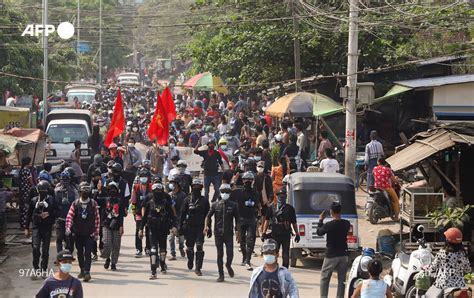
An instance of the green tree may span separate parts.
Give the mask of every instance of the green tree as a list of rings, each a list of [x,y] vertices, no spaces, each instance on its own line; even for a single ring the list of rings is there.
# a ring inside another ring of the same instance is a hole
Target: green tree
[[[201,25],[194,24],[193,38],[182,55],[193,61],[192,74],[204,71],[210,71],[227,79],[228,84],[249,85],[292,79],[294,75],[293,50],[293,40],[296,36],[301,42],[301,54],[302,76],[322,74],[345,73],[347,60],[348,8],[347,1],[338,0],[316,1],[299,1],[297,7],[300,23],[299,33],[295,36],[292,31],[292,20],[286,1],[258,2],[222,1],[198,1],[197,6],[202,8],[226,6],[221,15],[212,19],[213,25],[205,24],[209,19],[201,18]],[[462,50],[473,49],[469,30],[472,11],[467,3],[457,3],[450,5],[436,6],[411,5],[403,4],[391,5],[387,2],[367,7],[361,2],[361,16],[359,40],[359,69],[383,67],[418,59],[458,53]]]

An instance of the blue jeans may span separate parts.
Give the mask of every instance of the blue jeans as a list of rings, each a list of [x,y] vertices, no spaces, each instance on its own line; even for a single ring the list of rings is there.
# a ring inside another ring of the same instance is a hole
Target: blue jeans
[[[377,159],[369,159],[367,167],[367,190],[370,187],[374,185],[374,179],[373,172],[372,174],[374,168],[377,164]]]
[[[170,252],[172,256],[176,256],[176,238],[178,238],[179,245],[179,249],[184,249],[184,235],[176,236],[173,234],[171,232],[169,236],[168,234],[168,239],[170,247]]]
[[[205,193],[204,196],[208,201],[209,199],[209,193],[211,182],[212,184],[214,189],[214,193],[212,201],[214,201],[218,198],[220,194],[219,189],[221,185],[221,181],[222,179],[220,174],[218,174],[214,176],[204,176],[204,189]]]

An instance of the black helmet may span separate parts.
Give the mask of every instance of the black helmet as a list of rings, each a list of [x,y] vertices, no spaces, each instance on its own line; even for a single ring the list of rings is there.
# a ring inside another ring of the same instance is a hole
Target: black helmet
[[[39,193],[48,193],[50,189],[50,183],[44,179],[37,184],[37,189]]]
[[[112,172],[115,174],[121,174],[123,170],[122,166],[118,163],[115,163],[111,168]]]

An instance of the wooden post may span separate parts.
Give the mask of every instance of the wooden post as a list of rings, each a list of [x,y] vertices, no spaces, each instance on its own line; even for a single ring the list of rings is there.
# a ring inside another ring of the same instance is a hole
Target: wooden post
[[[457,146],[454,147],[455,151],[454,157],[455,167],[455,176],[456,194],[456,198],[459,202],[461,199],[460,180],[460,174],[459,155],[459,150]]]

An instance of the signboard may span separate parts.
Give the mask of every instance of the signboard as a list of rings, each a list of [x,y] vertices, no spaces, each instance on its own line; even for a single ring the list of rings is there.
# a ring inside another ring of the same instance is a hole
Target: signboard
[[[0,107],[0,129],[6,129],[4,128],[10,129],[15,127],[22,128],[30,128],[30,113],[29,109],[24,108],[8,107]]]

